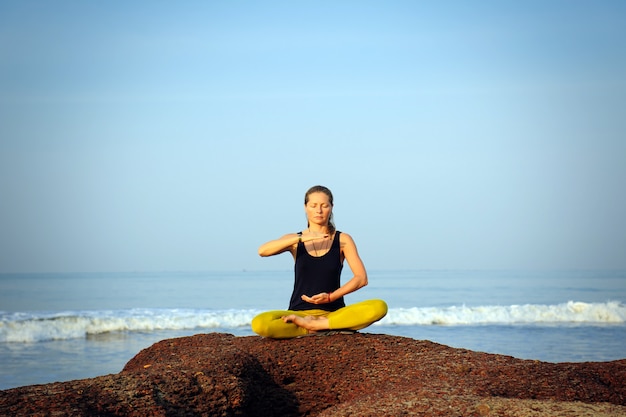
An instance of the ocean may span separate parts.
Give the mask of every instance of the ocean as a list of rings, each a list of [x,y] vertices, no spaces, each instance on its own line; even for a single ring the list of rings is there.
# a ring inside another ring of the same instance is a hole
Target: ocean
[[[141,350],[160,340],[202,333],[218,332],[242,336],[252,336],[249,324],[253,316],[262,311],[286,308],[292,287],[292,270],[273,271],[86,273],[57,274],[0,274],[0,390],[21,386],[87,378],[119,372],[127,362]],[[383,298],[389,305],[388,316],[361,332],[394,335],[435,342],[466,349],[550,362],[607,361],[626,358],[626,271],[502,271],[419,270],[415,271],[369,271],[369,285],[345,298],[347,303],[373,298]]]

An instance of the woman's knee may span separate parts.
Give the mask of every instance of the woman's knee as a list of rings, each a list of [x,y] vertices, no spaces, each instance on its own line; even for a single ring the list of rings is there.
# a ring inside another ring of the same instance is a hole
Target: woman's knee
[[[384,317],[387,314],[388,310],[388,306],[386,302],[384,300],[376,299],[377,300],[372,300],[374,303],[376,311],[380,314],[380,318]]]
[[[251,326],[253,332],[261,336],[271,338],[280,338],[285,328],[289,326],[283,322],[282,317],[289,314],[294,313],[290,311],[276,310],[278,311],[267,311],[259,314],[252,319]]]
[[[381,319],[387,315],[387,303],[382,300],[373,300],[368,300],[352,305],[359,310],[359,314],[361,318],[365,320],[371,324]]]
[[[256,316],[252,319],[251,326],[253,332],[261,336],[265,337],[269,337],[269,324],[270,320],[268,320],[268,316],[265,312]]]
[[[369,300],[362,302],[368,307],[365,309],[368,320],[372,322],[372,323],[377,321],[381,319],[386,315],[388,311],[388,307],[385,301],[378,299]]]

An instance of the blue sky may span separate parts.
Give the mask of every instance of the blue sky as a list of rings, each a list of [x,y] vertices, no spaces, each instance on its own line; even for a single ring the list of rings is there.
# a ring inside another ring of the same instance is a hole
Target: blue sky
[[[262,242],[304,228],[303,194],[310,185],[323,184],[334,190],[336,227],[354,236],[367,269],[438,269],[523,268],[533,269],[626,268],[626,3],[619,1],[575,1],[477,2],[352,1],[332,2],[147,2],[25,1],[0,3],[0,272],[131,271],[291,269],[289,255],[262,260],[255,252]]]

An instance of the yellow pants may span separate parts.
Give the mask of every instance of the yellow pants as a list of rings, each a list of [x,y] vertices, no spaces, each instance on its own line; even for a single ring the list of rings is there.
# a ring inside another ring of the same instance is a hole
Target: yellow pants
[[[351,330],[360,330],[383,318],[387,313],[387,304],[382,300],[373,299],[349,305],[332,312],[325,311],[320,309],[299,311],[279,310],[265,312],[258,315],[253,319],[251,325],[253,331],[261,336],[271,338],[281,339],[298,337],[307,334],[308,330],[291,323],[287,323],[283,322],[282,317],[287,315],[294,314],[302,317],[309,316],[323,316],[328,318],[329,322],[329,329],[334,330],[346,329]]]

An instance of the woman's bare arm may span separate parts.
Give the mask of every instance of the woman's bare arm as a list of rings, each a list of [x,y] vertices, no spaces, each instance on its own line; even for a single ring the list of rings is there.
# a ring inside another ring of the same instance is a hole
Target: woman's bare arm
[[[340,236],[340,243],[344,257],[348,264],[353,274],[352,278],[337,290],[332,293],[331,297],[331,301],[353,292],[369,284],[366,269],[360,257],[355,243],[351,236],[343,232]]]
[[[285,235],[280,238],[267,242],[261,245],[258,250],[259,256],[266,257],[276,255],[288,251],[295,253],[296,248],[301,236],[295,233]]]

